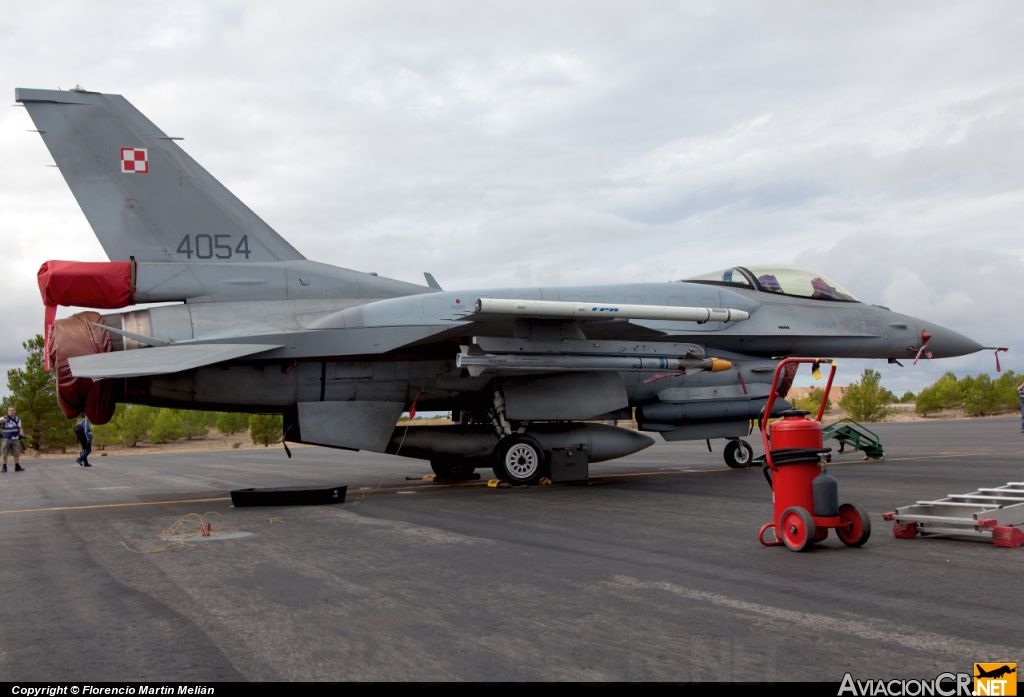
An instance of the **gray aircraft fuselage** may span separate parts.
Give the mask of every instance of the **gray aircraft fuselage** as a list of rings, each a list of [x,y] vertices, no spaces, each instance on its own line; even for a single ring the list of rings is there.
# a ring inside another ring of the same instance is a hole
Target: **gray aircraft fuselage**
[[[53,358],[64,373],[57,381],[65,414],[92,409],[108,418],[114,401],[181,408],[283,413],[285,439],[333,447],[388,452],[430,460],[438,473],[460,474],[495,463],[500,477],[519,482],[537,481],[545,458],[559,448],[586,447],[591,461],[620,457],[654,443],[650,436],[594,422],[635,417],[641,430],[661,433],[665,439],[741,438],[764,408],[778,359],[785,356],[906,360],[964,355],[981,349],[977,343],[937,324],[859,302],[826,278],[792,267],[740,267],[686,282],[443,291],[429,273],[425,287],[307,260],[122,96],[76,90],[17,89],[16,100],[24,105],[107,254],[110,263],[47,262],[40,283],[51,321],[56,304],[116,309],[142,303],[179,303],[96,316],[83,314],[55,323]],[[452,411],[454,427],[395,429],[401,412],[412,409]],[[99,327],[91,354],[74,350]]]

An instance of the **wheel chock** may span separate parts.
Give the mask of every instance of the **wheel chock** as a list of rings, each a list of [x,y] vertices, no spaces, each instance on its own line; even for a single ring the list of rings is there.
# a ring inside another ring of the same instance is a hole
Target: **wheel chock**
[[[547,486],[552,484],[552,480],[547,477],[543,477],[539,479],[538,484],[539,485],[543,486]]]
[[[508,488],[511,486],[507,483],[499,479],[489,479],[486,485],[490,488]]]
[[[993,539],[993,544],[998,547],[1016,548],[1021,547],[1024,542],[1024,532],[1018,528],[1010,526],[994,526],[992,535]]]
[[[422,477],[423,482],[424,481],[431,482],[435,481],[436,477],[436,474],[427,474]]]

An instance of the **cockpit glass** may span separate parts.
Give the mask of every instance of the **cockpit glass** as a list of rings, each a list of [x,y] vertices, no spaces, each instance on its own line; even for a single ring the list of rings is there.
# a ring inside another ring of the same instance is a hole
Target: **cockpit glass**
[[[695,282],[701,282],[718,285],[728,285],[753,289],[752,285],[739,268],[734,267],[723,270],[705,274],[685,280]]]
[[[755,265],[757,266],[735,267],[686,279],[687,282],[691,282],[756,289],[765,292],[824,300],[859,302],[853,295],[831,280],[820,274],[799,267],[784,265]]]
[[[799,267],[780,265],[760,265],[743,267],[757,280],[760,290],[788,295],[826,300],[851,301],[858,302],[855,297],[836,283],[820,274]]]

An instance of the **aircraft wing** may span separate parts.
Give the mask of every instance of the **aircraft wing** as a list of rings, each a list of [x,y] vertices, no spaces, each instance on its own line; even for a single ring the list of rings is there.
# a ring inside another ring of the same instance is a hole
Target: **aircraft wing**
[[[253,344],[203,344],[199,345],[174,345],[145,349],[94,354],[70,358],[69,363],[73,376],[93,379],[134,377],[178,372],[279,348],[281,345]]]

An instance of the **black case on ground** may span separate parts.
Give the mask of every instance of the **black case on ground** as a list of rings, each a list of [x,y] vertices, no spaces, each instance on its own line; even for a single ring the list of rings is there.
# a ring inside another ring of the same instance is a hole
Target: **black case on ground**
[[[235,507],[313,505],[325,505],[341,503],[345,501],[347,486],[338,487],[321,487],[317,488],[297,487],[269,488],[254,488],[230,491],[232,502]]]
[[[551,477],[552,483],[579,481],[586,481],[589,476],[589,451],[585,445],[578,445],[562,448],[555,448],[551,450],[550,461]]]

